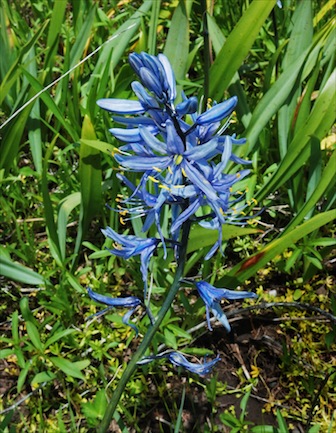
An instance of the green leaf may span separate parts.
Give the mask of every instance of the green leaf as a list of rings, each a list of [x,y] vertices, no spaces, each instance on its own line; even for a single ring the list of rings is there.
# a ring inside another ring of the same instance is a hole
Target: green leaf
[[[48,382],[55,379],[57,376],[53,373],[51,371],[47,371],[45,372],[41,372],[36,374],[32,380],[31,383],[32,386],[37,385],[41,383]]]
[[[13,261],[9,259],[0,253],[0,274],[8,278],[8,279],[21,282],[27,285],[45,285],[45,279],[41,275],[19,263]]]
[[[44,347],[47,348],[51,345],[55,343],[57,341],[64,338],[64,337],[73,333],[77,331],[74,329],[67,329],[59,332],[57,332],[48,339],[45,343]]]
[[[14,354],[15,354],[15,349],[11,349],[10,348],[6,349],[1,349],[0,352],[0,359],[3,359],[8,357]]]
[[[45,217],[46,227],[48,235],[48,240],[50,251],[56,262],[63,269],[63,262],[61,253],[56,225],[54,216],[54,212],[49,192],[47,175],[48,169],[48,164],[52,154],[54,145],[57,139],[57,134],[53,141],[48,148],[45,155],[42,174],[41,185],[42,194],[43,200],[43,205]]]
[[[223,278],[218,281],[218,286],[233,288],[242,283],[255,274],[260,269],[273,259],[299,240],[304,237],[323,226],[329,223],[336,218],[336,210],[331,210],[317,215],[294,229],[274,240],[267,245],[257,253],[244,260],[232,268]]]
[[[61,201],[59,205],[59,210],[58,214],[57,227],[60,251],[61,253],[62,261],[64,261],[66,257],[66,241],[67,225],[69,216],[73,209],[80,205],[81,201],[81,196],[80,192],[74,192]]]
[[[87,418],[91,418],[95,420],[98,419],[102,419],[104,415],[107,405],[107,401],[106,394],[104,389],[102,389],[97,392],[93,402],[88,402],[82,403],[82,409],[84,414]]]
[[[80,141],[80,143],[98,150],[110,156],[113,154],[116,149],[114,146],[108,143],[98,140],[90,140],[82,138]]]
[[[90,36],[94,18],[96,11],[96,4],[90,4],[92,5],[91,9],[85,18],[84,22],[80,29],[80,31],[76,38],[75,42],[72,47],[70,53],[70,69],[74,67],[78,63],[81,58],[83,54],[84,49],[88,42]]]
[[[77,133],[75,129],[71,124],[64,116],[60,109],[51,96],[47,91],[43,91],[44,89],[43,85],[32,75],[25,69],[21,67],[23,73],[29,82],[36,92],[40,92],[39,96],[47,107],[51,112],[57,119],[68,133],[73,141],[77,141],[79,138]]]
[[[287,425],[279,409],[277,409],[276,415],[279,426],[280,433],[289,433]]]
[[[194,226],[190,233],[188,247],[188,253],[198,250],[202,248],[212,246],[217,241],[218,237],[218,232],[214,230],[207,229],[199,226]],[[244,236],[248,234],[253,234],[262,232],[261,230],[256,228],[246,227],[246,228],[228,224],[223,226],[222,232],[223,240],[224,241],[240,236]]]
[[[67,375],[78,379],[85,380],[85,378],[81,371],[83,369],[87,367],[90,363],[90,362],[91,361],[87,360],[76,362],[71,362],[63,358],[57,357],[51,357],[50,360],[55,366],[61,370]]]
[[[173,15],[164,50],[164,54],[168,57],[174,71],[175,76],[177,80],[185,78],[189,51],[189,28],[187,4],[184,0],[179,0],[178,6],[176,8]],[[188,1],[188,7],[191,7],[192,1]]]
[[[17,392],[20,393],[25,383],[27,375],[32,364],[31,363],[32,360],[26,362],[24,367],[21,371],[18,378],[17,385]]]
[[[2,81],[0,85],[0,105],[2,105],[3,101],[8,94],[10,89],[14,84],[17,80],[18,77],[21,71],[19,70],[20,63],[24,55],[28,53],[35,44],[40,37],[45,31],[46,27],[49,23],[49,20],[46,20],[43,24],[30,40],[22,47],[14,62],[11,66],[10,69]]]
[[[177,336],[191,340],[191,335],[179,327],[173,324],[168,324],[167,327],[168,328]]]
[[[79,168],[81,184],[81,195],[80,218],[80,228],[77,236],[75,250],[75,257],[76,257],[81,245],[81,243],[87,232],[90,223],[95,216],[99,215],[102,207],[102,190],[101,186],[102,182],[101,156],[100,151],[91,146],[88,146],[81,140],[80,153],[80,164]],[[82,139],[95,140],[96,138],[92,123],[89,117],[85,115],[82,127]]]
[[[280,433],[278,429],[272,426],[268,425],[263,425],[259,426],[255,426],[250,429],[251,433]]]
[[[26,321],[26,326],[27,332],[31,341],[37,350],[42,353],[44,352],[44,348],[42,342],[41,343],[39,332],[37,328],[34,323],[33,323],[29,321],[27,323]]]
[[[312,111],[305,124],[296,134],[289,146],[286,155],[280,163],[277,169],[269,181],[259,192],[255,197],[258,202],[262,201],[268,194],[276,190],[295,174],[299,168],[301,168],[308,158],[310,150],[309,144],[312,136],[320,140],[325,136],[331,127],[334,121],[334,111],[336,87],[335,83],[336,79],[336,70],[333,71],[326,84],[321,91],[316,101]]]
[[[219,101],[223,99],[223,95],[232,78],[241,65],[248,53],[258,35],[261,28],[276,3],[276,0],[259,0],[252,2],[228,37],[223,47],[217,57],[210,70],[210,97],[215,100]]]
[[[303,220],[308,213],[316,204],[321,198],[329,186],[335,185],[336,179],[334,175],[335,174],[336,160],[336,152],[333,152],[322,174],[319,182],[310,196],[299,211],[291,221],[285,229],[285,233],[291,230],[298,224]]]

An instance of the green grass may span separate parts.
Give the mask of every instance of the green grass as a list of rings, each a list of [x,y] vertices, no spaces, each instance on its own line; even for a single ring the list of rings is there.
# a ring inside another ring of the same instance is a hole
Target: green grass
[[[179,85],[187,93],[219,100],[237,94],[240,100],[229,132],[248,137],[248,143],[238,149],[240,156],[253,160],[253,172],[244,186],[253,213],[265,209],[246,227],[225,228],[226,257],[217,256],[209,263],[202,260],[215,239],[206,230],[193,228],[186,267],[191,276],[196,272],[223,287],[245,286],[258,291],[260,302],[299,302],[336,315],[336,298],[333,261],[335,225],[335,44],[334,1],[282,1],[283,9],[274,8],[275,0],[225,2],[184,1],[48,1],[2,0],[0,11],[0,120],[1,244],[0,363],[0,428],[5,432],[87,432],[98,424],[125,365],[141,341],[122,325],[120,313],[115,310],[97,321],[87,319],[99,309],[86,297],[86,285],[104,293],[141,295],[142,287],[136,258],[126,263],[110,255],[103,247],[109,246],[99,229],[108,225],[120,232],[124,230],[115,214],[105,207],[106,202],[113,208],[121,184],[115,181],[115,164],[110,152],[118,143],[107,130],[113,125],[109,116],[97,107],[96,100],[105,97],[131,98],[130,84],[136,77],[126,61],[130,51],[164,52],[173,64]],[[281,391],[269,390],[264,407],[278,416],[273,426],[284,432],[285,425],[320,425],[320,433],[332,430],[336,378],[331,369],[335,358],[335,323],[309,311],[275,308],[270,311],[282,320],[277,330],[282,351],[277,372]],[[184,431],[182,405],[198,394],[212,404],[209,430],[199,426],[199,431],[225,431],[225,422],[246,422],[236,414],[230,417],[218,403],[223,395],[259,386],[267,377],[267,370],[249,379],[237,365],[238,388],[229,390],[222,376],[215,388],[210,378],[200,379],[157,363],[138,370],[127,385],[127,398],[123,398],[114,421],[123,432],[142,431],[147,413],[155,423],[152,407],[159,398],[171,428],[159,423],[158,431]],[[204,308],[191,292],[179,292],[177,308],[170,311],[153,342],[153,348],[166,345],[203,355],[219,347],[198,344],[205,330],[196,326],[204,320]],[[156,312],[167,288],[172,283],[176,264],[171,256],[165,262],[159,254],[152,268]],[[138,316],[141,337],[146,331],[149,318]],[[203,28],[207,28],[211,46],[204,45]],[[140,233],[140,219],[127,229]],[[253,318],[263,316],[263,312],[252,311]],[[277,293],[275,298],[268,293],[274,286]],[[263,357],[256,353],[256,368]]]

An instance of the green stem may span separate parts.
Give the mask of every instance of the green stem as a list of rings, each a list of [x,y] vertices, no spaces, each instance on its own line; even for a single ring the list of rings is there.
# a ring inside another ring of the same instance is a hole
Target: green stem
[[[127,384],[137,367],[137,363],[143,356],[146,350],[149,346],[154,336],[166,314],[170,308],[180,286],[180,281],[183,276],[184,268],[186,260],[188,240],[190,229],[190,221],[186,221],[182,227],[182,232],[181,245],[179,249],[178,264],[174,280],[165,300],[159,312],[155,323],[150,326],[142,341],[125,370],[116,388],[105,412],[104,417],[97,431],[99,433],[103,433],[107,432],[120,399]]]

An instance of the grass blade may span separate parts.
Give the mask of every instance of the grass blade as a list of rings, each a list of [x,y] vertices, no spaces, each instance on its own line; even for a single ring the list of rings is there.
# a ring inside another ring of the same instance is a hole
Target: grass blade
[[[257,253],[244,260],[232,268],[230,272],[218,281],[218,286],[233,288],[242,283],[255,274],[260,269],[275,257],[285,251],[289,246],[323,226],[329,223],[336,218],[336,210],[330,210],[330,211],[319,214],[279,238],[272,241]]]
[[[189,51],[189,29],[187,3],[183,0],[180,0],[174,12],[172,19],[165,46],[164,53],[169,59],[175,74],[177,80],[185,78]],[[192,2],[188,2],[189,9],[191,6]]]
[[[230,82],[232,78],[241,65],[248,53],[258,34],[261,27],[264,23],[276,3],[276,0],[260,0],[252,2],[239,21],[234,29],[230,34],[212,66],[210,69],[210,97],[219,101],[223,99],[223,94]]]
[[[262,201],[268,194],[281,186],[296,173],[308,159],[310,147],[308,145],[312,137],[316,138],[320,140],[325,136],[331,127],[334,121],[334,116],[336,80],[336,69],[332,74],[316,100],[314,107],[303,128],[297,132],[289,147],[288,151],[274,174],[270,180],[260,191],[255,197],[257,201]]]
[[[27,285],[31,285],[36,286],[45,284],[45,279],[41,275],[17,262],[15,262],[1,254],[0,257],[0,274],[8,278],[8,279],[21,282]]]

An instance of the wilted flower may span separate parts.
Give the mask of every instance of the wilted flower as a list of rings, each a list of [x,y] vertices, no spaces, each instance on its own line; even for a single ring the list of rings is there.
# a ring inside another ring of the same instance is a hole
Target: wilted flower
[[[211,361],[205,362],[202,364],[198,363],[194,363],[187,360],[185,356],[179,352],[173,351],[169,351],[159,354],[147,357],[145,357],[137,363],[140,365],[146,364],[154,360],[159,359],[166,358],[174,365],[178,367],[182,367],[193,373],[197,374],[201,376],[208,374],[212,369],[215,364],[220,360],[220,357],[218,356]]]
[[[96,314],[100,316],[107,311],[114,307],[132,308],[128,311],[127,311],[123,317],[122,322],[126,325],[130,326],[138,334],[137,327],[133,324],[129,322],[131,316],[139,305],[141,304],[141,300],[137,297],[131,296],[120,298],[115,298],[108,296],[102,295],[93,291],[90,287],[87,289],[89,297],[97,302],[107,305],[109,307],[100,312]]]
[[[209,330],[212,330],[210,322],[210,309],[213,314],[217,320],[219,320],[228,332],[230,332],[231,328],[227,318],[222,309],[219,302],[223,299],[231,300],[235,300],[249,298],[256,298],[257,296],[255,293],[246,291],[238,291],[220,288],[216,288],[210,284],[204,281],[200,281],[195,283],[198,291],[206,306],[206,314],[208,326]]]

